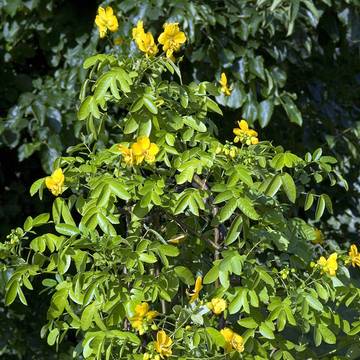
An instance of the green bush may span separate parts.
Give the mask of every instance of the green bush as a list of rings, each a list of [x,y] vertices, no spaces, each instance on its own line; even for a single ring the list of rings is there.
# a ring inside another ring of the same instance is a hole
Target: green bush
[[[359,355],[359,286],[347,268],[360,266],[360,258],[354,245],[350,251],[334,243],[324,243],[320,232],[299,217],[299,212],[315,208],[315,220],[319,221],[325,210],[332,212],[332,201],[326,193],[317,193],[315,183],[347,184],[333,167],[337,159],[323,154],[320,148],[302,158],[264,140],[241,119],[234,131],[236,143],[218,141],[218,128],[208,115],[222,112],[213,97],[220,97],[220,88],[212,82],[183,83],[179,64],[161,54],[154,57],[154,37],[140,32],[140,36],[133,32],[134,41],[145,54],[134,49],[131,56],[115,53],[94,55],[83,62],[89,73],[81,88],[78,120],[84,130],[83,141],[67,149],[67,155],[56,159],[52,176],[37,180],[30,188],[31,195],[56,196],[50,212],[27,218],[23,226],[13,231],[0,249],[11,276],[7,283],[6,304],[10,304],[18,297],[25,306],[34,278],[40,278],[45,293],[51,295],[47,313],[47,322],[40,331],[50,345],[59,345],[66,335],[76,334],[78,341],[73,353],[74,358],[96,359],[109,358],[140,359],[175,358],[262,359],[355,358]],[[179,47],[176,42],[168,44],[176,51]],[[129,38],[123,38],[123,46],[128,46]]]

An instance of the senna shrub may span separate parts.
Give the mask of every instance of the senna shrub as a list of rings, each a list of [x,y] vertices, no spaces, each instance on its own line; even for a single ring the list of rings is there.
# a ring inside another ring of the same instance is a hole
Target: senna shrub
[[[69,334],[79,340],[72,357],[79,359],[280,359],[337,358],[357,358],[360,331],[359,310],[360,289],[350,276],[360,265],[360,257],[355,244],[348,250],[326,240],[318,229],[301,219],[302,211],[314,211],[314,220],[318,221],[325,210],[332,211],[331,198],[316,192],[316,184],[326,180],[332,185],[344,181],[332,168],[334,158],[322,155],[321,148],[301,158],[265,140],[241,118],[225,144],[216,138],[217,128],[208,116],[208,112],[222,113],[213,98],[226,90],[226,75],[221,77],[221,85],[209,82],[182,84],[180,67],[175,58],[186,38],[176,24],[166,24],[157,42],[140,21],[132,34],[140,52],[131,57],[115,53],[94,55],[83,63],[89,74],[81,89],[78,119],[83,126],[83,142],[67,150],[67,155],[56,159],[52,176],[37,180],[30,189],[31,195],[54,197],[50,212],[27,218],[23,227],[15,229],[1,245],[1,258],[9,276],[5,301],[9,306],[18,297],[25,306],[35,278],[42,278],[43,291],[52,296],[41,335],[51,345],[57,345]],[[100,12],[99,30],[102,37],[116,25],[113,12],[106,10]]]

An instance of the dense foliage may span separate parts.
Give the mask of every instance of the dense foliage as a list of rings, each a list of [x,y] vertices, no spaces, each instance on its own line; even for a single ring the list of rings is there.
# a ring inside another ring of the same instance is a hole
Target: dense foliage
[[[0,35],[2,88],[1,93],[1,134],[2,158],[10,160],[14,171],[9,171],[7,166],[1,169],[2,201],[6,206],[1,208],[1,230],[4,235],[15,225],[22,225],[20,213],[34,214],[34,209],[48,209],[49,197],[38,203],[25,197],[32,180],[41,176],[42,168],[49,173],[56,158],[65,152],[66,148],[81,141],[88,143],[96,139],[99,149],[123,140],[121,128],[112,128],[113,120],[124,118],[128,104],[111,107],[108,121],[94,123],[104,131],[90,135],[93,124],[88,121],[76,121],[76,105],[81,86],[87,75],[87,69],[82,68],[83,59],[95,53],[97,48],[107,54],[121,54],[134,56],[138,51],[134,43],[130,43],[129,34],[139,19],[143,20],[147,29],[160,34],[164,21],[178,21],[188,37],[180,66],[185,85],[193,81],[219,81],[221,72],[225,71],[231,91],[230,97],[212,91],[218,102],[224,106],[225,117],[220,117],[217,113],[206,115],[211,122],[210,133],[218,125],[219,139],[228,140],[235,122],[243,117],[252,125],[266,127],[261,133],[261,139],[266,137],[304,157],[305,153],[321,146],[326,153],[338,158],[335,177],[342,174],[349,181],[349,191],[323,186],[323,173],[316,177],[313,187],[317,194],[328,193],[333,200],[335,212],[332,216],[325,214],[325,222],[319,226],[325,235],[327,245],[333,250],[340,244],[343,249],[358,240],[359,218],[358,186],[359,170],[359,109],[355,104],[359,103],[359,64],[358,60],[359,28],[359,4],[355,1],[247,1],[181,2],[173,0],[164,1],[162,7],[159,1],[137,1],[107,2],[112,5],[119,20],[119,29],[108,37],[100,40],[94,24],[97,7],[95,3],[90,7],[87,2],[49,1],[17,1],[1,0],[0,5],[3,30]],[[14,336],[3,335],[5,354],[22,355],[27,347],[21,340],[26,336],[21,328],[14,328]],[[299,207],[292,215],[311,221],[316,209],[315,205],[307,214]],[[17,316],[12,312],[1,313],[2,323]],[[41,304],[32,306],[38,314],[46,314]],[[20,316],[28,316],[28,324],[33,323],[31,311]],[[17,344],[9,352],[10,341]],[[33,350],[38,355],[43,351],[38,348]],[[340,185],[344,187],[346,183],[340,179]]]

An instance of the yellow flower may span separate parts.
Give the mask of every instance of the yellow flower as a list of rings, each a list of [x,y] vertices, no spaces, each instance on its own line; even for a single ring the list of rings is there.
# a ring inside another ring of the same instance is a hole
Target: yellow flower
[[[117,145],[123,157],[124,162],[128,165],[137,165],[141,164],[143,160],[149,163],[153,163],[157,154],[159,150],[158,146],[154,143],[151,143],[149,138],[145,136],[140,136],[142,137],[138,137],[136,142],[132,144],[130,148],[126,147],[122,145]]]
[[[63,187],[65,178],[61,168],[57,168],[51,175],[45,178],[45,183],[46,187],[50,190],[53,195],[56,196],[60,195],[63,191]]]
[[[239,352],[243,352],[244,350],[244,342],[243,338],[232,330],[228,328],[223,328],[225,329],[220,330],[220,332],[223,336],[225,340],[225,343],[224,348],[225,352],[231,352],[232,348]]]
[[[188,294],[190,297],[189,303],[191,303],[198,299],[200,291],[201,291],[202,287],[202,277],[198,276],[196,280],[195,285],[193,292]]]
[[[143,20],[142,22],[141,20],[137,22],[137,26],[136,27],[132,29],[132,36],[134,41],[137,42],[140,37],[144,34],[145,34],[143,26]]]
[[[148,56],[153,56],[157,54],[158,52],[158,48],[156,44],[155,43],[153,36],[150,32],[148,32],[139,36],[136,42],[138,46],[138,48]]]
[[[157,332],[157,340],[155,343],[155,350],[159,353],[161,358],[168,357],[172,355],[171,344],[172,346],[172,339],[166,334],[164,330],[161,330]]]
[[[165,51],[168,58],[170,58],[173,56],[173,52],[179,51],[181,44],[185,43],[186,39],[185,33],[179,30],[179,27],[178,23],[165,23],[163,27],[164,29],[163,33],[160,34],[158,41],[163,47],[163,51]]]
[[[135,312],[136,316],[142,317],[146,316],[147,312],[149,311],[149,307],[148,303],[144,302],[135,306]]]
[[[352,266],[355,267],[357,266],[360,267],[360,253],[359,255],[357,247],[354,243],[353,245],[351,245],[349,252],[349,256],[352,263]]]
[[[337,253],[336,253],[331,254],[327,260],[325,257],[321,256],[317,263],[322,268],[322,272],[329,274],[331,276],[335,276],[336,274],[336,270],[338,269],[337,258]]]
[[[234,335],[231,342],[232,346],[235,350],[239,352],[243,352],[244,350],[244,342],[243,337],[238,334],[234,333]]]
[[[207,307],[211,310],[212,310],[214,314],[218,315],[222,313],[227,307],[227,303],[226,300],[219,298],[214,298],[210,301],[212,302],[207,303]]]
[[[254,145],[258,144],[259,140],[258,139],[258,133],[254,130],[249,128],[248,124],[246,120],[240,120],[242,121],[238,121],[239,128],[235,128],[234,127],[233,132],[236,136],[235,135],[234,141],[235,143],[239,142],[239,141],[248,145],[250,145],[250,144]]]
[[[153,36],[150,32],[144,33],[143,21],[139,20],[136,27],[132,29],[132,36],[140,51],[144,52],[145,54],[149,56],[153,56],[157,54],[158,52],[158,48],[154,40]]]
[[[149,163],[153,163],[158,152],[159,152],[159,148],[158,147],[155,143],[151,143],[149,138],[146,136],[142,136],[137,138],[137,142],[132,144],[131,149],[135,157],[135,161],[137,165],[140,164],[145,158],[145,161]]]
[[[122,155],[123,159],[126,164],[126,165],[130,165],[130,166],[134,164],[135,160],[132,150],[127,147],[126,147],[122,145],[118,145],[118,147]]]
[[[110,6],[105,9],[99,6],[98,11],[98,15],[96,16],[95,23],[97,26],[100,34],[100,38],[104,38],[108,30],[112,32],[114,32],[118,30],[118,21],[116,17],[113,13],[113,10]]]
[[[156,311],[149,311],[149,307],[148,303],[144,302],[135,306],[135,315],[129,319],[133,328],[137,330],[142,335],[147,327],[147,322],[151,322],[158,314],[158,312]]]
[[[313,240],[312,241],[313,244],[323,244],[324,240],[324,236],[320,229],[315,228],[314,233],[315,231],[315,239]]]
[[[222,75],[221,76],[219,82],[221,86],[221,93],[222,91],[225,95],[226,96],[230,96],[231,92],[231,91],[228,86],[227,82],[227,78],[225,73],[224,72],[220,74]]]

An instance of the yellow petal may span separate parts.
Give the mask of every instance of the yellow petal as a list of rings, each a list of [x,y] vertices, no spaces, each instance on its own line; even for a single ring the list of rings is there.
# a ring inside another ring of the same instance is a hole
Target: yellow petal
[[[105,11],[106,12],[106,16],[107,16],[109,17],[113,15],[113,9],[111,7],[107,7]]]
[[[325,266],[327,263],[326,259],[324,258],[326,257],[321,256],[317,263],[321,266]]]
[[[131,149],[134,155],[137,156],[141,156],[143,153],[143,149],[141,145],[142,144],[140,144],[136,142],[131,145]]]
[[[149,307],[148,303],[144,302],[135,306],[135,312],[137,315],[142,317],[145,316],[149,309]]]
[[[174,41],[175,41],[180,44],[184,43],[186,40],[186,36],[184,32],[179,31],[174,37]]]
[[[220,81],[219,81],[222,86],[226,86],[227,84],[227,78],[225,73],[223,71],[221,74]]]
[[[242,121],[238,122],[240,129],[246,131],[249,129],[248,126],[248,125],[247,121],[243,120],[240,120]]]
[[[159,146],[158,148],[157,144],[153,143],[151,143],[149,150],[148,150],[150,155],[154,156],[158,154],[157,153],[159,152]]]
[[[100,6],[98,9],[98,14],[102,17],[106,15],[106,13],[104,8]]]
[[[137,142],[141,147],[143,150],[144,151],[148,150],[150,146],[151,142],[150,144],[150,139],[146,136],[141,136],[137,138]]]
[[[225,328],[221,330],[220,331],[221,335],[224,337],[226,342],[231,342],[232,336],[233,338],[234,332],[229,328]]]
[[[50,177],[46,177],[45,180],[45,184],[48,189],[50,189],[55,186],[55,181]]]
[[[198,276],[195,283],[195,290],[193,291],[197,292],[201,292],[200,291],[202,288],[202,277],[200,276]]]
[[[51,176],[54,180],[54,181],[59,182],[63,182],[64,180],[64,175],[61,168],[59,168],[55,170]]]
[[[161,330],[157,332],[157,342],[162,345],[166,342],[166,338],[167,336],[164,330]]]
[[[243,352],[244,350],[244,342],[243,338],[239,335],[238,334],[234,334],[233,339],[232,337],[231,343],[234,349],[238,351],[239,352]]]

